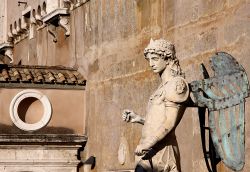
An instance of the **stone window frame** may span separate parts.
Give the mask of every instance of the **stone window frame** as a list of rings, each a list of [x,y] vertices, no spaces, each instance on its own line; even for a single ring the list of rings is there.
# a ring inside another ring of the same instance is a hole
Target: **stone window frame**
[[[52,116],[52,107],[50,102],[47,96],[40,92],[40,91],[29,89],[30,90],[25,90],[18,93],[11,101],[9,110],[11,119],[15,126],[16,126],[20,129],[26,131],[35,131],[40,129],[46,126],[49,122]],[[20,119],[18,112],[18,107],[23,100],[30,97],[35,98],[41,102],[43,106],[44,110],[44,112],[42,118],[37,122],[32,124],[26,123]]]

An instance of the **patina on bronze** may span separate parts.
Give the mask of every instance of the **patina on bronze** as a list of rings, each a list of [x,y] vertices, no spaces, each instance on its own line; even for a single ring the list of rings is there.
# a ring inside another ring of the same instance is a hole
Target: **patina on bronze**
[[[209,126],[212,138],[216,151],[224,163],[230,168],[237,171],[241,170],[244,167],[245,159],[245,102],[244,98],[248,97],[249,91],[249,82],[245,70],[232,56],[224,52],[218,52],[210,59],[211,66],[214,72],[214,76],[209,78],[198,81],[193,81],[191,84],[191,90],[195,98],[196,105],[200,107],[207,107],[209,114]]]

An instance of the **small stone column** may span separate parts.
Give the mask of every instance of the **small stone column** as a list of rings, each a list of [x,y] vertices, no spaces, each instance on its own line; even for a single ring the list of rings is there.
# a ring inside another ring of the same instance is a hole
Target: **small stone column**
[[[86,143],[87,138],[85,136],[73,135],[56,135],[52,134],[48,135],[43,135],[25,134],[23,135],[0,135],[0,171],[3,172],[24,171],[47,172],[76,172],[80,161],[78,157],[80,151]]]

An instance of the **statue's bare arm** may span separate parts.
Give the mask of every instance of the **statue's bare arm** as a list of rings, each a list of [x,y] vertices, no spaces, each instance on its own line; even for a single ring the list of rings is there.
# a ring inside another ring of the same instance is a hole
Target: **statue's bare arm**
[[[180,115],[178,108],[172,107],[166,107],[167,118],[166,119],[159,127],[159,128],[156,133],[153,133],[149,136],[147,138],[144,143],[138,145],[135,151],[136,154],[138,155],[142,155],[148,150],[151,148],[161,140],[167,136],[176,126],[180,117],[181,113]]]
[[[145,119],[139,115],[138,115],[134,112],[131,110],[125,109],[122,114],[122,119],[127,122],[136,123],[138,123],[144,125]]]

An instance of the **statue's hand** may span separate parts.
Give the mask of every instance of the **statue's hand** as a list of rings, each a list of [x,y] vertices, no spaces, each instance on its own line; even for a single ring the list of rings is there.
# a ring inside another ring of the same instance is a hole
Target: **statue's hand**
[[[156,143],[158,142],[157,137],[153,136],[152,136],[148,138],[146,142],[144,140],[144,143],[139,144],[136,148],[135,153],[136,155],[141,156],[149,152]]]
[[[142,118],[131,110],[125,109],[124,111],[123,109],[122,118],[124,121],[133,123],[141,121],[139,120]]]
[[[147,153],[150,149],[151,148],[144,144],[139,144],[136,148],[135,153],[137,156],[141,156]]]

